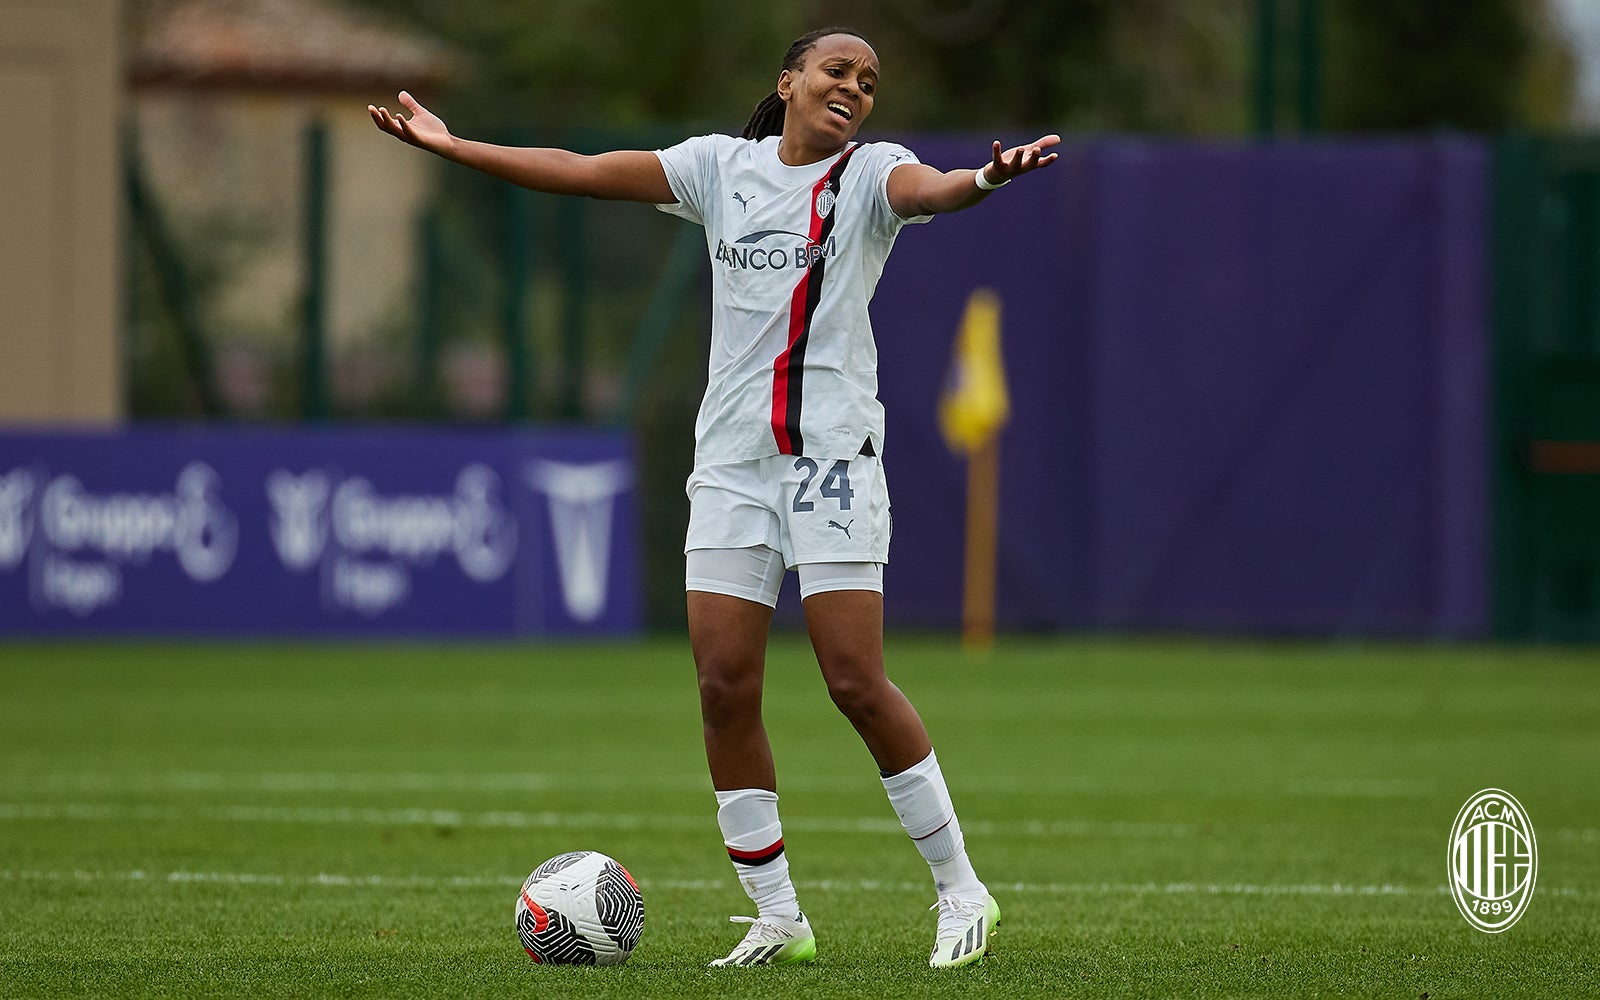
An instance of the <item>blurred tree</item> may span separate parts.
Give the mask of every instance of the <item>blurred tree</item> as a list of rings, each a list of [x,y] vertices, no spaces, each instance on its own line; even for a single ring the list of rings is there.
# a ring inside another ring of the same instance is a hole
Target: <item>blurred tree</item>
[[[651,0],[570,0],[508,4],[500,0],[356,0],[368,8],[393,14],[451,45],[457,55],[454,85],[442,98],[453,122],[508,124],[555,130],[589,127],[625,127],[654,122],[706,121],[724,129],[741,126],[756,102],[772,88],[784,47],[810,26],[814,3],[748,5],[731,14],[727,5],[706,0],[683,0],[666,8]]]
[[[1062,130],[1097,126],[1089,110],[1115,90],[1119,81],[1106,59],[1108,36],[1116,0],[1056,0],[1052,3],[1011,2],[1007,0],[893,0],[869,16],[855,18],[877,46],[884,66],[883,102],[875,112],[890,126],[929,129],[1048,127]]]
[[[883,0],[874,4],[826,0],[730,7],[716,0],[683,0],[665,9],[653,0],[556,0],[508,5],[500,0],[352,0],[397,16],[450,43],[459,56],[456,84],[442,98],[452,120],[470,128],[512,122],[544,129],[634,126],[645,123],[698,123],[721,130],[737,130],[756,101],[773,88],[782,54],[792,38],[820,24],[845,23],[862,30],[878,49],[885,75],[873,123],[880,129],[1139,131],[1185,134],[1236,134],[1249,129],[1257,0]],[[1323,125],[1331,130],[1494,129],[1516,124],[1564,124],[1572,99],[1573,59],[1542,0],[1315,0],[1321,11]],[[1300,0],[1278,0],[1281,25],[1292,24]],[[1294,44],[1284,35],[1284,60]]]
[[[1397,130],[1442,128],[1490,132],[1516,126],[1565,124],[1573,97],[1573,58],[1568,44],[1557,31],[1545,0],[1341,0],[1325,4],[1328,11],[1325,90],[1328,127],[1337,130]]]
[[[873,117],[878,128],[995,128],[1067,121],[1075,108],[1088,108],[1118,83],[1105,77],[1106,43],[1116,0],[894,0],[873,6],[824,0],[730,8],[717,0],[681,0],[667,11],[653,0],[555,0],[538,4],[507,5],[497,0],[358,0],[367,7],[401,16],[451,44],[460,55],[456,85],[448,95],[456,120],[521,121],[541,127],[626,126],[649,122],[701,122],[736,131],[759,99],[774,88],[783,53],[795,37],[821,24],[847,24],[864,32],[877,48],[884,68],[882,99]],[[1098,128],[1104,116],[1085,115],[1080,124]]]
[[[1250,5],[1242,0],[1079,0],[893,0],[873,22],[883,35],[869,31],[881,54],[896,50],[895,66],[911,80],[903,104],[884,114],[915,128],[1045,128],[1077,132],[1146,131],[1188,133],[1237,131],[1242,125]]]

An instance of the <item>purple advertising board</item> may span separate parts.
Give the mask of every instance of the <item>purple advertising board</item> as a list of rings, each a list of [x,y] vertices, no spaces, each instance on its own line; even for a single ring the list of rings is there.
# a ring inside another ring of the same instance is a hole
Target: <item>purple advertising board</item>
[[[527,636],[629,633],[640,627],[640,582],[631,442],[623,435],[598,431],[168,428],[103,432],[0,432],[0,635],[173,634]]]
[[[1489,604],[1489,385],[1488,152],[1476,138],[1432,138],[1271,144],[1111,138],[1064,145],[1058,164],[990,196],[982,206],[903,231],[872,303],[888,432],[883,458],[894,500],[894,540],[886,576],[886,619],[891,625],[951,627],[960,617],[965,465],[941,440],[935,416],[965,304],[976,288],[992,288],[1000,300],[1011,417],[1001,436],[997,617],[1004,628],[1091,629],[1472,636],[1486,629]],[[944,169],[971,165],[990,137],[907,139],[923,160]]]

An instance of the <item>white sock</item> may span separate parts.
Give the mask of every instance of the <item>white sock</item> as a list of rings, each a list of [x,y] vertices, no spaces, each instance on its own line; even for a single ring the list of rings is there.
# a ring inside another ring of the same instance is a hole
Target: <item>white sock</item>
[[[758,916],[797,919],[800,913],[795,889],[790,878],[778,814],[777,793],[763,789],[738,789],[716,792],[718,821],[728,853],[743,888],[757,907]]]
[[[935,754],[931,751],[925,759],[903,772],[882,778],[888,797],[903,826],[929,865],[939,897],[954,893],[979,893],[987,891],[984,884],[978,879],[965,850],[961,829]]]

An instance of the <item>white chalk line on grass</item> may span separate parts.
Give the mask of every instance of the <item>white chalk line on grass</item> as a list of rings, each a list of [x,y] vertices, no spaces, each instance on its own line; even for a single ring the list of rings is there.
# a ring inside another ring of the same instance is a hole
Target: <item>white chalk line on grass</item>
[[[473,773],[444,774],[424,772],[361,773],[357,772],[283,772],[237,773],[178,771],[123,774],[93,773],[53,773],[0,776],[0,787],[23,793],[34,791],[123,792],[416,792],[453,791],[499,793],[530,793],[566,789],[624,790],[641,787],[711,790],[710,778],[702,772],[654,773],[645,772]],[[1111,783],[1092,775],[989,775],[976,786],[986,793],[1041,795],[1147,792],[1168,790],[1172,785]],[[1341,778],[1324,781],[1294,780],[1277,784],[1277,793],[1296,798],[1361,799],[1404,799],[1425,797],[1433,792],[1432,785],[1414,780]],[[798,773],[784,778],[784,787],[810,792],[856,790],[871,779],[853,781]]]
[[[700,814],[562,813],[554,811],[493,810],[487,811],[357,808],[332,806],[198,805],[187,808],[147,805],[111,805],[107,803],[30,803],[0,802],[0,821],[241,822],[295,822],[299,824],[451,827],[455,829],[618,830],[666,829],[675,830],[705,830],[710,820]],[[1070,819],[1005,822],[976,820],[962,823],[963,832],[981,837],[1055,837],[1180,838],[1197,837],[1197,827],[1186,822],[1143,822]],[[799,816],[783,821],[788,830],[808,834],[905,834],[896,818],[810,818]],[[1593,827],[1558,827],[1545,835],[1569,843],[1600,843],[1600,830]]]
[[[641,787],[702,788],[711,791],[711,779],[703,773],[687,774],[548,773],[452,774],[403,772],[375,773],[306,772],[218,773],[184,771],[125,774],[96,773],[27,775],[0,779],[0,786],[27,791],[135,792],[355,792],[359,793],[456,791],[498,793],[535,793],[555,790],[589,788],[626,790]]]
[[[228,822],[273,824],[412,826],[470,828],[638,830],[642,829],[707,830],[709,821],[704,815],[536,811],[492,811],[474,812],[446,809],[399,809],[238,805],[174,807],[85,803],[0,803],[0,821],[39,821]],[[964,834],[1004,837],[1089,837],[1183,839],[1197,836],[1195,825],[1183,823],[1077,820],[1008,822],[976,820],[962,823]],[[784,819],[790,832],[904,835],[897,818],[821,818],[804,816]],[[1600,845],[1600,828],[1557,828],[1543,834],[1565,842]]]
[[[496,875],[443,876],[346,875],[323,872],[309,875],[176,870],[171,872],[63,870],[0,870],[0,882],[99,883],[134,883],[158,885],[218,885],[252,887],[308,887],[436,890],[512,888],[521,885],[522,878]],[[989,889],[998,894],[1124,896],[1273,896],[1394,897],[1446,895],[1449,891],[1446,885],[1414,886],[1395,884],[1277,884],[1180,882],[1154,883],[1081,882],[1077,883],[990,882]],[[812,891],[862,893],[885,892],[924,893],[930,890],[927,881],[905,881],[830,879],[813,880],[797,879],[797,888]],[[645,891],[731,891],[736,887],[732,880],[639,879]],[[1538,887],[1539,894],[1578,898],[1587,893],[1573,887]]]
[[[43,820],[166,822],[209,821],[255,823],[348,824],[466,828],[567,829],[571,828],[617,830],[662,829],[703,831],[713,829],[710,815],[697,815],[502,811],[474,812],[443,809],[399,809],[233,805],[181,808],[80,803],[0,803],[0,821]],[[1084,836],[1179,838],[1194,836],[1193,828],[1187,824],[1070,820],[1010,822],[978,821],[963,824],[964,832],[987,836],[1061,837]],[[905,835],[897,818],[795,818],[784,821],[791,832],[826,833],[867,833]]]

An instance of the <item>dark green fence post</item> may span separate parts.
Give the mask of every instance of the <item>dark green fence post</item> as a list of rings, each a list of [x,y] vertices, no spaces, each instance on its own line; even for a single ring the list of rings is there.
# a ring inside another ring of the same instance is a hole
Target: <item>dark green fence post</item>
[[[431,208],[422,215],[417,232],[417,315],[415,368],[413,385],[415,416],[436,417],[439,411],[440,386],[438,368],[440,341],[440,288],[443,266],[440,242],[440,225],[438,208]]]
[[[1294,108],[1300,133],[1311,133],[1319,130],[1321,123],[1321,82],[1322,0],[1296,0],[1293,30],[1295,41],[1292,56],[1296,81]],[[1280,37],[1279,7],[1283,0],[1255,0],[1255,70],[1253,104],[1253,118],[1257,136],[1272,137],[1277,131],[1279,103],[1280,63],[1279,59]]]
[[[1594,292],[1600,281],[1600,142],[1585,138],[1535,139],[1511,135],[1496,143],[1494,167],[1494,430],[1492,459],[1495,476],[1494,549],[1495,630],[1498,637],[1593,641],[1600,638],[1600,446],[1600,299]]]
[[[325,421],[329,414],[326,380],[326,340],[325,321],[327,266],[327,137],[325,125],[319,121],[308,126],[305,138],[305,225],[304,244],[305,284],[303,297],[301,370],[302,392],[302,418],[311,421]]]
[[[575,198],[566,198],[561,201],[561,234],[558,242],[562,249],[561,262],[564,279],[564,304],[561,328],[561,383],[558,390],[558,414],[565,420],[579,420],[584,416],[583,389],[586,376],[585,339],[587,320],[587,282],[584,238],[586,213],[591,210],[588,202]]]
[[[672,246],[631,341],[632,346],[622,380],[622,390],[605,421],[614,425],[626,425],[633,420],[651,373],[655,369],[688,295],[697,289],[697,281],[705,252],[705,244],[699,230],[683,226]]]
[[[145,182],[135,139],[130,132],[124,142],[124,177],[129,216],[133,233],[143,239],[150,252],[161,295],[177,333],[189,374],[189,380],[204,416],[213,419],[226,416],[226,408],[217,389],[209,347],[201,326],[193,281],[175,238],[168,228],[165,216]],[[130,305],[137,282],[129,279]]]
[[[1299,125],[1303,133],[1312,133],[1320,130],[1321,74],[1321,0],[1299,0],[1297,33],[1298,37],[1298,109]]]
[[[507,185],[505,244],[503,258],[503,297],[502,326],[506,365],[506,395],[505,418],[506,422],[524,422],[531,418],[531,383],[533,368],[528,329],[528,286],[531,263],[532,228],[531,221],[532,193],[524,188]]]
[[[1255,130],[1258,136],[1267,137],[1274,135],[1276,123],[1276,102],[1277,0],[1256,0],[1256,32],[1254,114]]]
[[[1493,166],[1493,319],[1494,333],[1492,363],[1495,415],[1491,454],[1495,485],[1493,524],[1494,631],[1498,637],[1513,638],[1530,634],[1533,624],[1532,590],[1535,578],[1528,513],[1529,489],[1520,453],[1531,422],[1529,392],[1533,383],[1530,344],[1537,311],[1538,218],[1541,184],[1537,150],[1532,140],[1522,136],[1505,136],[1495,142]]]

